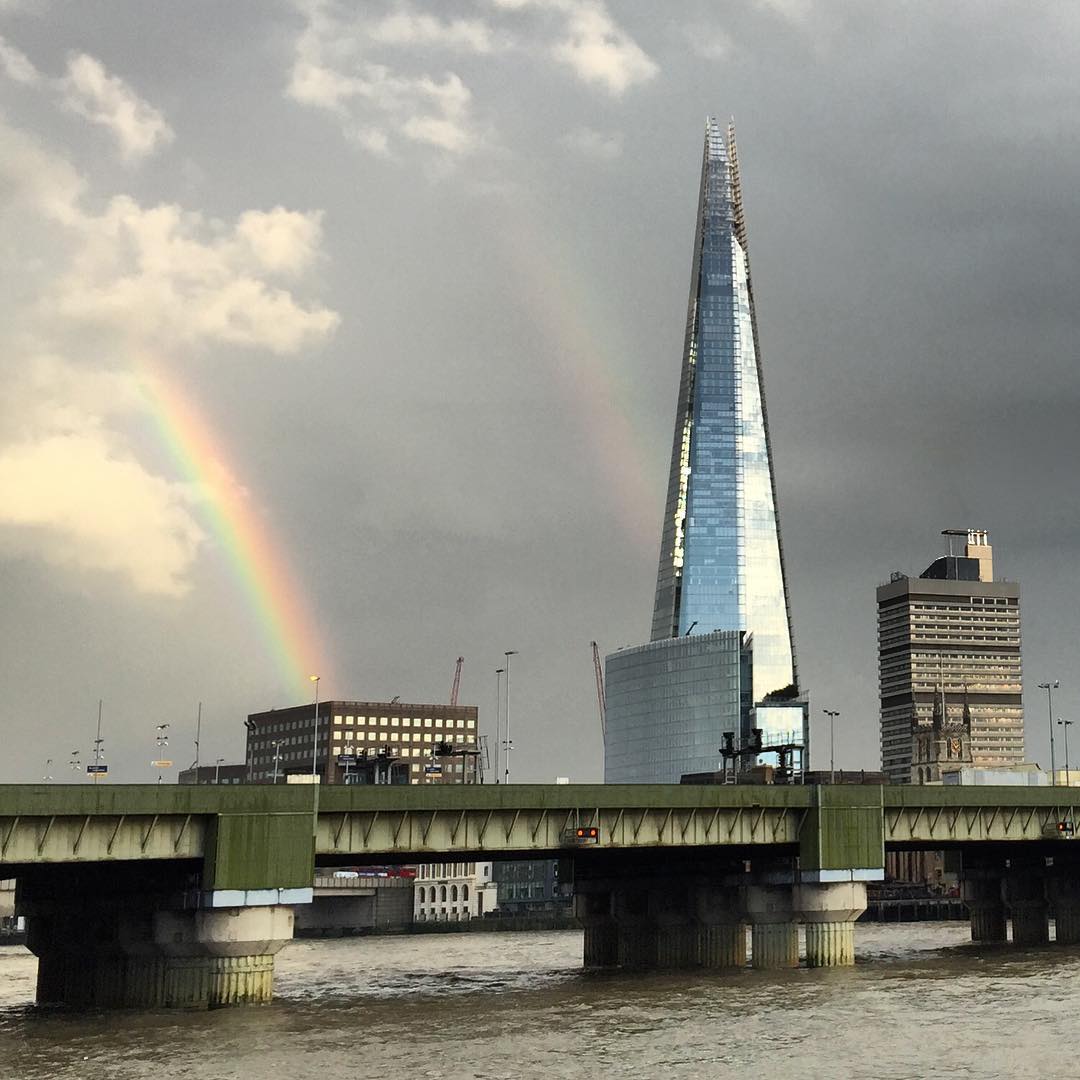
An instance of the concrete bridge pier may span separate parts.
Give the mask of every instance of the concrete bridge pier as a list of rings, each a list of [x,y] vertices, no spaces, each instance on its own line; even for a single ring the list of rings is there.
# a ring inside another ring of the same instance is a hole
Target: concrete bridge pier
[[[826,967],[849,966],[855,964],[855,922],[867,906],[866,886],[864,882],[848,881],[804,882],[795,887],[793,900],[795,912],[805,925],[807,967]]]
[[[1064,864],[1055,856],[1055,865],[1046,880],[1046,891],[1049,902],[1054,912],[1056,937],[1056,943],[1063,945],[1073,945],[1080,944],[1080,866],[1070,861]]]
[[[1031,945],[1044,944],[1049,941],[1049,928],[1048,905],[1045,893],[1045,865],[1043,860],[1022,862],[1014,859],[1004,877],[1003,894],[1004,903],[1012,922],[1012,941],[1018,945]]]
[[[747,962],[747,939],[742,900],[739,887],[728,884],[704,884],[696,887],[694,894],[696,913],[698,944],[698,958],[702,967],[720,970],[745,967]]]
[[[612,913],[610,891],[598,892],[578,892],[573,896],[574,915],[581,922],[584,931],[583,964],[584,968],[613,968],[618,966],[618,926]]]
[[[799,947],[797,918],[794,907],[793,888],[791,884],[756,883],[746,886],[744,901],[746,916],[751,925],[752,954],[751,963],[755,969],[772,969],[793,968],[799,966]]]
[[[270,1002],[275,955],[293,936],[293,908],[285,905],[186,910],[108,909],[107,904],[76,905],[67,900],[49,906],[35,905],[28,917],[28,946],[39,958],[37,997],[38,1004],[60,1004],[76,1008],[161,1007],[213,1008],[228,1005]]]
[[[965,865],[960,885],[961,897],[969,912],[971,938],[973,942],[1002,943],[1007,941],[1006,909],[1002,895],[1003,883],[1003,868],[969,867]]]

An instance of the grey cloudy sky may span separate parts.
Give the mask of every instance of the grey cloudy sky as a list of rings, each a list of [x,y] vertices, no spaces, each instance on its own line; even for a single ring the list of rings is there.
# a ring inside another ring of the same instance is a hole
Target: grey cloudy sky
[[[895,568],[919,572],[938,552],[942,527],[989,528],[999,574],[1022,581],[1027,682],[1061,678],[1060,712],[1080,707],[1076,607],[1080,286],[1078,8],[1057,2],[864,4],[825,0],[653,3],[610,0],[100,3],[0,0],[0,569],[1,779],[67,778],[70,750],[89,752],[97,700],[104,699],[108,756],[117,780],[149,780],[156,724],[172,724],[175,760],[187,764],[197,701],[204,701],[203,760],[241,755],[246,712],[305,700],[304,666],[321,671],[324,695],[431,702],[447,698],[456,656],[466,656],[462,693],[490,730],[501,653],[514,648],[513,716],[517,779],[599,778],[602,762],[589,641],[609,650],[647,638],[680,357],[704,115],[736,116],[801,677],[815,705],[842,711],[842,766],[878,764],[874,587]],[[303,644],[284,662],[219,530],[216,491],[281,552],[283,582],[302,599],[289,623]],[[170,410],[146,392],[155,374],[183,392],[215,448],[187,473],[161,430]],[[1029,755],[1045,759],[1045,702],[1029,688]]]

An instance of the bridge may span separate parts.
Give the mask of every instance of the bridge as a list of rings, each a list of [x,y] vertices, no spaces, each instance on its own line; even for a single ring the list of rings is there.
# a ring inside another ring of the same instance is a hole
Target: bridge
[[[270,1000],[274,955],[292,935],[295,906],[311,902],[314,865],[559,857],[585,932],[584,961],[590,966],[731,967],[746,963],[746,926],[750,925],[755,967],[783,967],[799,963],[799,924],[805,927],[807,964],[826,967],[854,962],[854,921],[865,907],[865,882],[882,879],[885,850],[957,850],[963,859],[963,890],[976,940],[1005,940],[1008,918],[1015,942],[1045,942],[1052,908],[1058,943],[1080,943],[1080,848],[1070,844],[1080,789],[1002,787],[538,785],[460,786],[180,786],[0,785],[0,878],[16,878],[18,911],[27,916],[30,948],[39,956],[38,1000],[97,1006],[214,1005]]]

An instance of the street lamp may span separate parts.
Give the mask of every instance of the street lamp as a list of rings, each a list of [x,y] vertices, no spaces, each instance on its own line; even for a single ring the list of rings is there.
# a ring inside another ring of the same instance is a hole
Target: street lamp
[[[313,732],[312,763],[311,775],[312,775],[312,784],[317,773],[317,743],[319,712],[319,688],[320,676],[316,674],[309,675],[309,681],[314,682],[314,709]]]
[[[219,786],[220,780],[220,766],[225,762],[226,758],[217,758],[215,764],[215,775],[214,784]]]
[[[1048,702],[1048,716],[1050,737],[1051,775],[1051,782],[1052,786],[1056,783],[1055,776],[1054,726],[1053,720],[1052,699],[1052,690],[1059,688],[1060,684],[1058,680],[1042,682],[1038,684],[1038,688],[1047,690]]]
[[[506,696],[505,717],[505,730],[504,783],[509,783],[510,777],[510,753],[513,747],[510,735],[510,675],[511,657],[518,654],[515,649],[503,652],[506,659],[506,675],[505,692]]]
[[[168,730],[170,726],[168,723],[157,724],[156,733],[157,760],[153,764],[158,767],[159,771],[156,783],[161,784],[163,781],[162,769],[172,763],[162,761],[162,750],[168,748]]]
[[[839,711],[826,709],[823,709],[824,714],[829,717],[830,739],[830,783],[835,785],[835,753],[834,730],[834,721],[840,715]]]
[[[278,780],[278,769],[279,763],[282,759],[280,748],[284,740],[280,739],[273,742],[275,752],[273,759],[274,768],[273,771],[273,784],[276,785]]]
[[[1058,718],[1056,724],[1064,728],[1065,756],[1066,786],[1070,786],[1071,784],[1069,761],[1068,738],[1068,727],[1072,725],[1075,721]]]
[[[77,772],[81,771],[82,765],[80,758],[80,751],[74,748],[71,752],[71,757],[69,761],[69,766],[73,772]]]
[[[494,767],[495,783],[500,783],[499,775],[501,728],[502,679],[506,669],[501,667],[495,670],[497,691],[496,698],[496,721]]]
[[[52,781],[53,778],[50,771],[53,759],[47,757],[45,764],[45,768],[43,777],[43,781],[47,783]]]

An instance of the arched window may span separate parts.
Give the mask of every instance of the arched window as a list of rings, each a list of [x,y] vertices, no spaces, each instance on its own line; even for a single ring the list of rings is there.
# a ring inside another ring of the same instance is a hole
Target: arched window
[[[458,901],[458,885],[453,885],[451,889],[451,901]]]
[[[462,900],[467,901],[469,898],[469,888],[467,884],[462,886],[462,892],[461,896]]]
[[[425,899],[425,889],[422,887],[420,887],[418,893],[418,897],[420,904],[424,903]]]
[[[447,898],[447,890],[445,885],[440,887],[440,901],[445,902]]]

